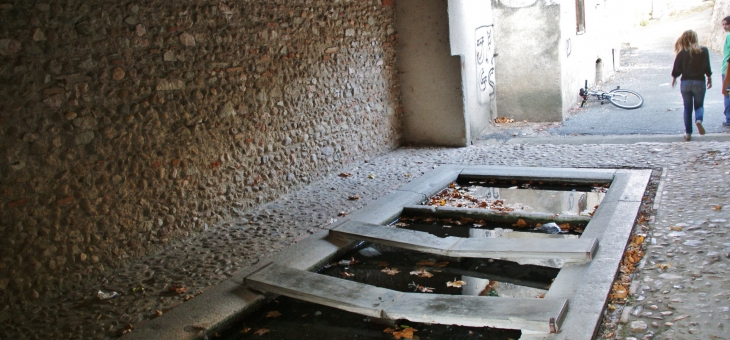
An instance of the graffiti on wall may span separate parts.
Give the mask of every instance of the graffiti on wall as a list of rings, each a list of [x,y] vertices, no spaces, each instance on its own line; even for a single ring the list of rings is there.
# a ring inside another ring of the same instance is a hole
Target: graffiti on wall
[[[494,50],[493,25],[478,27],[475,32],[476,62],[477,96],[479,103],[484,104],[489,103],[492,97],[494,99],[495,91],[494,60]]]

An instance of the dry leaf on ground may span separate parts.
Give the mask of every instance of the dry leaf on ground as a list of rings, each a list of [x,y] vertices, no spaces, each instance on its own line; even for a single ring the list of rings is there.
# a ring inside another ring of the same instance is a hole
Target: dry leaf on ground
[[[396,338],[394,339],[402,339],[400,338],[407,339],[413,339],[414,335],[414,334],[417,330],[413,328],[409,327],[408,327],[400,331],[393,331],[392,335]]]
[[[498,124],[502,124],[513,123],[515,119],[503,117],[498,117],[494,119],[494,122]]]
[[[270,330],[265,328],[262,328],[253,333],[256,335],[260,335],[260,336],[270,332]]]
[[[187,289],[184,285],[180,284],[173,284],[169,286],[168,289],[170,292],[174,292],[178,294],[182,294],[186,292],[187,290]]]
[[[429,278],[433,276],[433,274],[428,272],[425,268],[420,268],[418,269],[410,272],[410,275],[415,275],[421,278]]]
[[[522,219],[518,219],[518,221],[512,226],[519,227],[525,227],[529,225]]]
[[[277,311],[270,311],[266,314],[266,318],[275,318],[281,316],[281,313]]]
[[[454,281],[448,281],[446,284],[447,287],[451,287],[460,288],[465,285],[467,284],[467,282],[459,280],[454,279]]]
[[[383,269],[380,271],[389,275],[395,275],[401,272],[396,268],[387,268],[387,267]]]
[[[351,195],[353,196],[348,196],[348,200],[359,200],[360,198],[360,196],[358,195]]]
[[[434,288],[422,286],[417,284],[414,282],[408,284],[408,287],[414,289],[414,291],[419,291],[425,293],[432,293],[434,290]]]
[[[352,175],[352,173],[341,173],[337,176],[344,178],[351,177]]]

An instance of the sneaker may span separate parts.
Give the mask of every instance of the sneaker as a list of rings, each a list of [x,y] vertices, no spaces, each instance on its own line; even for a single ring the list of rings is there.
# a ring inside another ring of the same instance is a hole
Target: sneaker
[[[690,141],[691,139],[691,138],[690,134],[684,134],[684,138],[686,141]]]
[[[700,135],[704,135],[705,134],[705,130],[702,124],[702,121],[698,120],[697,119],[696,124],[697,128]]]

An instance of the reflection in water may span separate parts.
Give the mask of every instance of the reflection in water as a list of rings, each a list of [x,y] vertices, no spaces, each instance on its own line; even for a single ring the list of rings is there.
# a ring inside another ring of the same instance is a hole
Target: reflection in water
[[[504,204],[513,208],[517,211],[534,212],[542,212],[558,214],[575,215],[588,214],[593,211],[593,208],[600,203],[606,194],[602,192],[570,191],[538,190],[524,189],[516,187],[504,188],[472,185],[465,188],[473,196],[482,199],[490,200],[499,199],[504,200]]]

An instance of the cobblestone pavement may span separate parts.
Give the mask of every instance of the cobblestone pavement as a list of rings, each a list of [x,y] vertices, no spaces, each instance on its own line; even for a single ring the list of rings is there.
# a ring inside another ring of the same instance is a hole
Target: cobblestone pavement
[[[653,143],[598,145],[501,144],[485,142],[465,148],[404,148],[340,170],[354,175],[347,178],[338,177],[337,172],[299,191],[288,194],[260,207],[246,211],[232,210],[234,217],[153,255],[134,261],[106,276],[78,285],[58,299],[41,301],[21,307],[0,306],[0,339],[99,339],[117,337],[128,323],[134,326],[205,292],[207,288],[226,279],[232,272],[255,263],[333,222],[341,212],[352,212],[440,164],[473,164],[540,167],[621,168],[641,168],[664,169],[665,177],[659,188],[660,193],[655,220],[650,225],[645,262],[634,278],[635,291],[625,308],[607,316],[611,338],[700,339],[729,339],[730,332],[730,284],[726,281],[730,241],[727,234],[730,227],[730,142]],[[97,298],[98,290],[119,292],[121,297],[102,301]],[[187,289],[182,295],[168,290],[173,283],[182,285]],[[347,200],[352,195],[360,195],[360,200]]]

